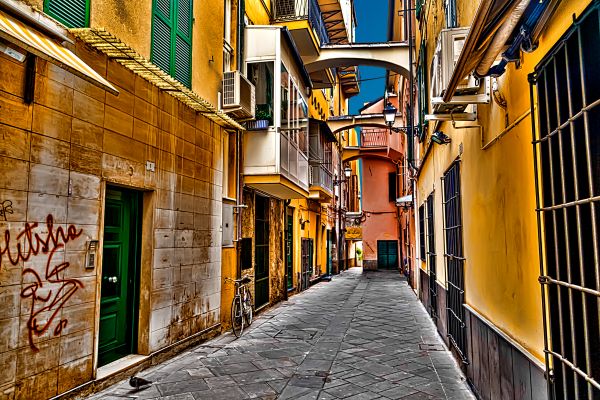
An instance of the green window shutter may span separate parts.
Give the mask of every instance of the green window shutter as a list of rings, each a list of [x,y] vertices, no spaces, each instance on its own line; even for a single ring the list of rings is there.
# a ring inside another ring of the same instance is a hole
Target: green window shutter
[[[425,137],[427,123],[425,120],[425,115],[428,111],[427,81],[426,64],[426,42],[423,40],[420,47],[419,57],[417,71],[418,98],[419,108],[419,140],[423,141]]]
[[[57,20],[69,28],[81,28],[89,26],[90,6],[90,0],[44,0],[44,12]]]
[[[192,25],[192,8],[193,4],[192,0],[154,0],[152,46],[152,62],[186,86],[191,87]]]
[[[175,46],[174,77],[187,86],[191,87],[192,42],[192,0],[177,0],[177,17]]]

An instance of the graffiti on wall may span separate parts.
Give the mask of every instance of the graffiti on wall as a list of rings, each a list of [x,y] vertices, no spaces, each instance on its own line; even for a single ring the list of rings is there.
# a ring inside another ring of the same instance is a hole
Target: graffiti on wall
[[[65,248],[65,245],[81,236],[83,230],[79,230],[73,225],[69,225],[66,230],[61,226],[55,225],[53,216],[49,214],[44,225],[38,228],[38,223],[26,223],[23,229],[12,239],[10,229],[6,229],[3,236],[0,240],[0,265],[5,258],[13,267],[37,257],[45,257],[45,268],[43,272],[30,267],[24,268],[22,272],[24,285],[20,294],[22,298],[30,300],[30,312],[27,325],[29,338],[29,345],[34,351],[38,350],[33,338],[43,336],[52,326],[54,336],[59,335],[68,323],[68,319],[62,318],[61,310],[69,300],[83,285],[79,280],[64,277],[64,272],[71,266],[68,261],[56,262],[52,259],[59,254],[64,257],[60,250]]]
[[[0,201],[0,220],[2,220],[7,221],[7,215],[9,214],[13,214],[12,204],[12,200],[3,200],[5,201]]]

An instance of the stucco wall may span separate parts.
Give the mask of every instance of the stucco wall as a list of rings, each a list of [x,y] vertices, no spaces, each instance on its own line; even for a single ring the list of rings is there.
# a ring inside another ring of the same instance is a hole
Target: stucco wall
[[[435,194],[437,269],[438,283],[445,285],[445,261],[442,250],[444,246],[442,218],[442,188],[440,178],[455,159],[461,157],[461,186],[465,263],[465,294],[467,303],[539,359],[543,360],[543,336],[540,288],[538,280],[539,270],[534,172],[531,125],[531,116],[527,116],[524,120],[487,150],[481,150],[482,138],[478,129],[454,130],[450,123],[442,123],[439,129],[451,137],[452,143],[444,146],[434,145],[417,182],[418,193],[417,207],[433,190]],[[509,125],[530,108],[527,76],[572,23],[572,14],[578,15],[590,2],[562,2],[541,38],[538,49],[523,56],[519,70],[514,63],[509,64],[507,71],[498,81],[500,93],[507,99]],[[479,123],[483,128],[483,140],[487,143],[506,128],[504,109],[493,103],[478,106]],[[442,10],[431,8],[427,25],[428,39],[428,60],[431,60],[436,34],[444,20]],[[458,7],[459,25],[467,25],[476,11],[468,1],[461,1]],[[458,149],[462,143],[462,155]],[[421,156],[426,149],[422,146]]]
[[[4,396],[26,398],[50,397],[90,380],[94,369],[100,295],[101,253],[93,269],[83,268],[87,240],[98,239],[102,249],[105,184],[111,183],[144,191],[140,313],[138,349],[144,354],[157,350],[219,322],[221,275],[221,172],[219,168],[221,128],[104,56],[78,45],[77,53],[121,91],[119,96],[113,96],[51,64],[38,60],[34,103],[27,105],[23,100],[24,67],[10,58],[0,55],[0,177],[0,202],[11,209],[0,221],[3,239],[0,243],[0,296],[3,306],[0,312],[0,363],[3,367],[0,389]],[[20,259],[17,241],[24,245],[27,227],[42,237],[53,231],[72,232],[72,238],[58,240],[55,255],[41,248],[22,247]],[[54,305],[48,303],[62,290],[73,290],[72,296]],[[57,277],[48,273],[46,263],[52,268],[65,268]],[[28,323],[35,317],[44,330],[34,330]],[[145,170],[146,160],[155,162],[155,172]]]

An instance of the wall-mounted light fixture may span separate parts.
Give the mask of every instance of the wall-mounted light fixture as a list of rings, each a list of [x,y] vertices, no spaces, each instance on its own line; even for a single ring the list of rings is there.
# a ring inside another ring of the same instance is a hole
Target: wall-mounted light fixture
[[[448,144],[451,142],[451,138],[449,137],[441,131],[436,131],[432,134],[431,139],[433,142],[441,145]]]
[[[383,110],[383,116],[386,124],[390,129],[393,126],[396,118],[396,114],[397,110],[391,103],[392,102],[387,102],[387,103]]]
[[[304,220],[301,213],[300,214],[299,222],[301,226],[301,229],[305,230],[305,224],[310,223],[310,221],[308,220]]]

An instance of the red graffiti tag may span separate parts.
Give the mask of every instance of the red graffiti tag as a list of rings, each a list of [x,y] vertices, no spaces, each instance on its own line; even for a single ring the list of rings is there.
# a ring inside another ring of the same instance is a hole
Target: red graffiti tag
[[[16,237],[15,251],[11,252],[11,239],[10,232],[6,230],[4,236],[4,247],[0,246],[0,263],[5,255],[12,265],[16,265],[21,261],[27,261],[33,256],[41,254],[48,255],[43,281],[37,271],[31,268],[25,268],[22,272],[22,276],[32,276],[34,281],[23,288],[21,292],[21,298],[31,298],[30,316],[27,324],[29,335],[29,345],[35,351],[39,351],[34,342],[34,336],[40,337],[48,330],[66,303],[75,293],[78,289],[83,288],[83,284],[77,279],[64,279],[60,276],[62,272],[69,268],[70,262],[64,262],[52,267],[52,259],[57,250],[61,249],[70,241],[76,239],[82,234],[82,230],[78,231],[74,225],[69,225],[66,232],[60,226],[55,228],[52,214],[46,217],[46,226],[48,233],[43,237],[32,231],[39,225],[35,223],[26,223],[24,229]],[[53,332],[55,336],[60,334],[67,325],[69,320],[60,318]]]

